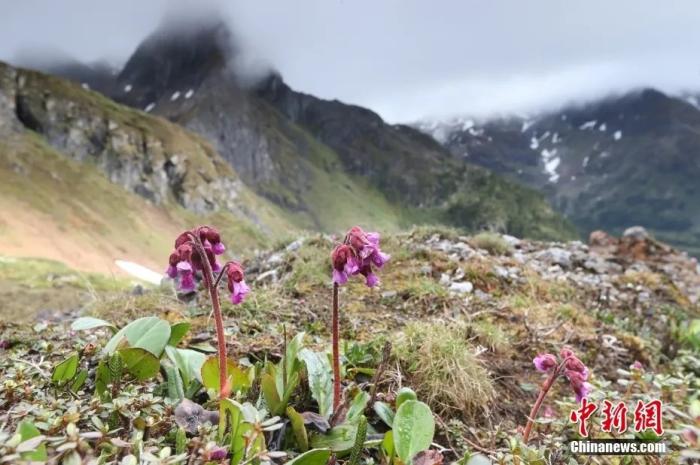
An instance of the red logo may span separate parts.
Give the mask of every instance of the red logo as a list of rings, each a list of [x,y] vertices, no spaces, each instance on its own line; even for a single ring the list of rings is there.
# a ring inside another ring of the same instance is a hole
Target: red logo
[[[663,435],[662,414],[662,402],[656,399],[648,402],[638,401],[634,410],[634,432],[642,432],[651,429],[659,436]],[[610,433],[614,432],[623,433],[628,430],[628,406],[621,402],[614,404],[607,400],[603,401],[601,430]],[[585,396],[581,401],[580,409],[572,410],[569,417],[571,422],[578,424],[578,432],[583,437],[588,437],[589,432],[587,422],[598,409],[597,405],[589,402]]]

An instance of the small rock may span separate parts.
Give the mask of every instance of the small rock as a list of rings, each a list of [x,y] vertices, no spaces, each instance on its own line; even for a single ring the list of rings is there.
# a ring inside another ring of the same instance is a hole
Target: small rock
[[[473,285],[472,283],[468,281],[463,281],[465,282],[454,282],[450,284],[449,290],[453,292],[460,293],[471,293],[473,289]]]
[[[144,288],[141,284],[137,284],[132,288],[131,293],[131,294],[135,296],[139,296],[144,295],[145,291]]]
[[[449,275],[445,273],[442,273],[440,279],[439,283],[444,286],[446,286],[450,284],[451,280]]]
[[[486,302],[490,300],[491,300],[491,295],[477,288],[474,292],[475,297],[482,302]]]
[[[267,264],[275,266],[278,265],[282,264],[284,260],[284,256],[282,253],[278,252],[269,256],[267,260]]]
[[[209,422],[214,425],[218,424],[219,418],[219,413],[216,411],[205,410],[202,406],[193,402],[188,399],[184,399],[176,408],[174,414],[176,423],[183,428],[187,432],[191,434],[196,434],[200,425],[204,423]]]
[[[537,254],[537,258],[546,262],[553,265],[558,265],[565,269],[571,268],[572,263],[571,260],[571,252],[561,248],[557,247],[551,247],[553,248],[546,249],[542,251]]]
[[[381,293],[381,297],[385,299],[389,299],[394,297],[397,295],[397,291],[385,291]]]
[[[516,248],[521,244],[521,240],[513,236],[505,234],[504,235],[503,233],[502,238],[511,248]]]
[[[286,251],[290,252],[298,250],[303,244],[305,239],[301,238],[294,241],[287,245],[286,250]]]
[[[624,232],[622,237],[628,237],[637,240],[645,240],[650,238],[649,234],[645,228],[641,226],[634,226],[626,229]]]
[[[421,274],[427,275],[431,275],[432,273],[432,266],[430,265],[422,265],[420,269]]]

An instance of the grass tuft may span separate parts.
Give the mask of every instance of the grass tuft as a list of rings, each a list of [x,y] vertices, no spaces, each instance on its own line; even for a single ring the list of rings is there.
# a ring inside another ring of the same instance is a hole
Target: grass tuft
[[[493,384],[488,372],[474,353],[475,348],[468,343],[469,328],[463,324],[455,324],[448,326],[443,323],[435,323],[413,322],[405,327],[396,344],[396,352],[403,366],[410,376],[411,385],[422,399],[439,415],[458,416],[469,418],[489,411],[495,394]]]

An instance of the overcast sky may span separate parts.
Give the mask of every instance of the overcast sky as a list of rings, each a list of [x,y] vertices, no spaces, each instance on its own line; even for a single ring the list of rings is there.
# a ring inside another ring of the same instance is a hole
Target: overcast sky
[[[114,62],[124,62],[142,39],[173,11],[200,9],[204,3],[218,6],[221,15],[228,18],[252,61],[270,63],[296,89],[327,98],[333,98],[370,107],[392,122],[463,114],[477,117],[497,114],[534,112],[641,86],[653,86],[669,92],[700,89],[700,1],[586,0],[478,0],[226,0],[217,1],[188,0],[61,0],[0,0],[0,59],[13,61],[22,50],[44,48],[90,61],[106,58]]]

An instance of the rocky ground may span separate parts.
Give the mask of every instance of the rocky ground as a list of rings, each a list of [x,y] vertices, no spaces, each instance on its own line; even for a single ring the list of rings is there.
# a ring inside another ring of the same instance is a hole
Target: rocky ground
[[[648,463],[675,463],[697,459],[700,401],[698,397],[700,269],[696,260],[652,238],[641,228],[629,228],[620,239],[599,231],[592,233],[588,244],[535,242],[489,233],[466,237],[453,230],[419,229],[383,238],[383,248],[393,257],[380,273],[381,287],[369,290],[359,280],[341,288],[341,328],[348,390],[377,385],[377,399],[390,401],[401,386],[411,386],[435,413],[437,426],[434,449],[441,451],[447,463],[478,452],[498,463],[513,463],[516,454],[526,463],[622,463],[611,458],[570,457],[564,443],[577,434],[567,415],[576,405],[568,385],[561,380],[546,399],[540,420],[527,446],[518,440],[543,376],[532,367],[532,359],[542,351],[555,353],[569,345],[591,369],[592,401],[633,402],[658,398],[664,400],[664,439],[675,452]],[[94,389],[93,372],[78,393],[50,387],[53,367],[73,351],[81,353],[83,366],[92,370],[109,335],[104,329],[84,333],[66,330],[79,314],[90,314],[121,325],[135,318],[152,314],[170,321],[188,321],[192,327],[179,346],[204,350],[213,343],[213,330],[205,300],[178,301],[167,282],[159,289],[140,289],[127,293],[97,292],[80,308],[50,312],[50,302],[30,324],[0,323],[0,453],[10,451],[9,438],[21,421],[32,421],[43,435],[63,438],[74,446],[48,445],[49,457],[95,457],[102,453],[111,460],[146,451],[158,457],[166,446],[175,447],[173,438],[164,433],[174,428],[173,403],[162,394],[160,377],[130,384],[116,403],[101,404],[90,397]],[[253,290],[243,306],[224,305],[230,354],[253,364],[281,357],[285,337],[305,331],[307,347],[328,348],[330,314],[329,255],[334,238],[320,235],[304,237],[245,260],[247,279]],[[203,429],[179,448],[195,462],[204,458],[211,433]],[[111,419],[115,408],[120,411],[118,428],[73,441],[71,423],[82,432],[99,430],[91,418]],[[45,296],[58,289],[65,294],[65,282],[43,286]],[[592,427],[592,437],[610,437],[601,431],[599,417]],[[366,380],[359,373],[378,368],[382,376]],[[362,454],[367,461],[379,461],[376,451],[368,449]],[[372,428],[381,423],[371,409],[367,416]],[[255,401],[258,391],[254,387],[241,400]],[[109,438],[115,451],[105,454],[104,438]],[[623,463],[647,463],[643,456]],[[143,422],[159,425],[149,433]],[[21,278],[5,273],[7,282]],[[289,459],[269,459],[280,464]]]

